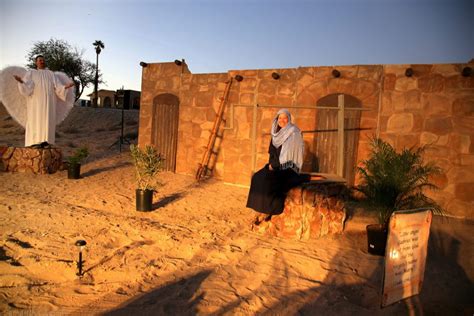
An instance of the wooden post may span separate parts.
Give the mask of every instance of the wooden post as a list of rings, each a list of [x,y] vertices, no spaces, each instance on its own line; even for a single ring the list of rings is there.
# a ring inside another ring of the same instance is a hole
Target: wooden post
[[[338,136],[337,159],[337,173],[340,177],[344,177],[344,117],[345,113],[344,108],[344,96],[345,95],[342,94],[338,95]]]
[[[258,104],[254,103],[253,110],[252,129],[252,139],[251,143],[252,149],[252,174],[254,174],[256,169],[256,147],[257,127],[257,114]]]

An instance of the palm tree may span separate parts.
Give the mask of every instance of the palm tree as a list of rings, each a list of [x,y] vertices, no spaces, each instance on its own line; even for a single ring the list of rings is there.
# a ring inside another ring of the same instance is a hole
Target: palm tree
[[[430,177],[441,173],[441,169],[431,162],[424,164],[422,156],[425,150],[425,146],[417,148],[404,149],[398,154],[390,144],[380,139],[374,138],[372,141],[372,148],[370,157],[362,162],[362,166],[358,167],[358,171],[361,175],[361,182],[355,189],[363,194],[366,199],[364,204],[368,206],[368,210],[375,211],[378,215],[380,224],[386,226],[392,213],[397,210],[403,210],[421,208],[431,208],[435,214],[442,215],[444,210],[433,200],[424,194],[424,189],[437,189],[436,185],[430,182]]]
[[[94,93],[93,106],[97,108],[98,92],[98,59],[102,49],[104,49],[104,43],[100,40],[96,40],[93,44],[94,47],[95,45],[96,55],[96,65],[95,84]]]

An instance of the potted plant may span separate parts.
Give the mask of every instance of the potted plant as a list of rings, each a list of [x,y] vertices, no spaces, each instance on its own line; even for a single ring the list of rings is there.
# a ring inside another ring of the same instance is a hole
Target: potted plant
[[[405,210],[419,208],[429,208],[436,214],[443,214],[443,209],[433,200],[424,194],[424,189],[437,189],[436,185],[430,182],[430,177],[440,173],[441,169],[431,162],[425,164],[422,157],[426,147],[403,149],[399,154],[389,143],[375,137],[371,142],[371,150],[369,158],[363,161],[358,169],[361,179],[355,190],[363,194],[365,199],[361,201],[367,210],[376,212],[379,224],[367,225],[368,247],[368,253],[384,256],[385,252],[389,220],[392,213],[397,210]]]
[[[157,187],[161,185],[157,178],[158,173],[163,170],[163,163],[164,159],[158,151],[153,147],[147,144],[144,148],[140,148],[132,144],[130,147],[133,163],[135,167],[137,184],[136,195],[136,211],[152,211],[152,206],[153,194]]]
[[[80,169],[82,161],[89,156],[89,152],[87,147],[81,147],[76,150],[73,155],[72,155],[67,158],[68,166],[68,179],[79,179],[80,177]]]

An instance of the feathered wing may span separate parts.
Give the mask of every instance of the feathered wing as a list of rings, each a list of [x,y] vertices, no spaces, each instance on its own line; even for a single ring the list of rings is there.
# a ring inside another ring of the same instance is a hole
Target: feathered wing
[[[18,83],[13,76],[16,75],[23,78],[27,71],[25,68],[16,66],[11,66],[3,69],[0,73],[0,100],[4,105],[10,116],[24,128],[26,124],[26,117],[27,113],[26,108],[26,97],[22,95],[19,91],[18,87]]]
[[[4,105],[8,112],[16,122],[17,121],[25,129],[27,112],[26,107],[26,97],[19,92],[17,81],[12,76],[17,75],[23,78],[27,71],[25,68],[17,66],[10,66],[3,69],[0,73],[0,100]],[[66,101],[57,98],[56,107],[56,125],[62,122],[67,116],[74,105],[75,97],[75,90],[74,87],[67,89],[66,97]],[[71,79],[63,72],[55,72],[55,75],[61,84],[66,85],[70,83]]]
[[[67,89],[66,97],[66,101],[60,100],[62,99],[57,98],[56,109],[56,125],[60,124],[67,116],[73,107],[75,99],[75,87],[70,87],[72,88]],[[61,72],[54,72],[57,78],[62,85],[67,85],[72,81],[65,73]]]

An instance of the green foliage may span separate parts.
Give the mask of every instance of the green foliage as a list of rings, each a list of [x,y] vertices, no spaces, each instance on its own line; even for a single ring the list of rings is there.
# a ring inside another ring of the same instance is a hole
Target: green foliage
[[[67,160],[70,165],[78,164],[82,162],[83,160],[89,156],[89,152],[87,147],[81,147],[77,149],[72,156],[68,157]]]
[[[95,64],[83,58],[83,51],[80,51],[65,41],[51,38],[50,40],[42,42],[40,41],[33,44],[33,46],[26,56],[28,62],[27,67],[32,68],[36,68],[35,59],[36,55],[43,55],[45,58],[47,68],[53,71],[62,71],[72,78],[76,84],[76,100],[80,98],[85,88],[94,83],[95,77]]]
[[[157,178],[158,173],[163,170],[163,166],[164,158],[157,151],[153,146],[147,145],[142,149],[132,144],[130,147],[133,162],[135,167],[136,173],[137,185],[139,189],[146,190],[156,190],[157,187],[161,185]]]
[[[368,210],[377,212],[380,223],[386,225],[392,213],[397,210],[401,210],[421,208],[431,208],[435,214],[443,214],[443,209],[433,200],[423,194],[424,189],[438,189],[430,180],[430,176],[441,173],[441,169],[432,163],[424,163],[422,156],[425,150],[425,146],[417,148],[404,149],[399,153],[389,144],[380,139],[373,138],[371,145],[372,147],[369,159],[363,161],[361,167],[358,167],[358,171],[361,175],[361,182],[355,189],[364,194],[366,199],[363,201]]]

